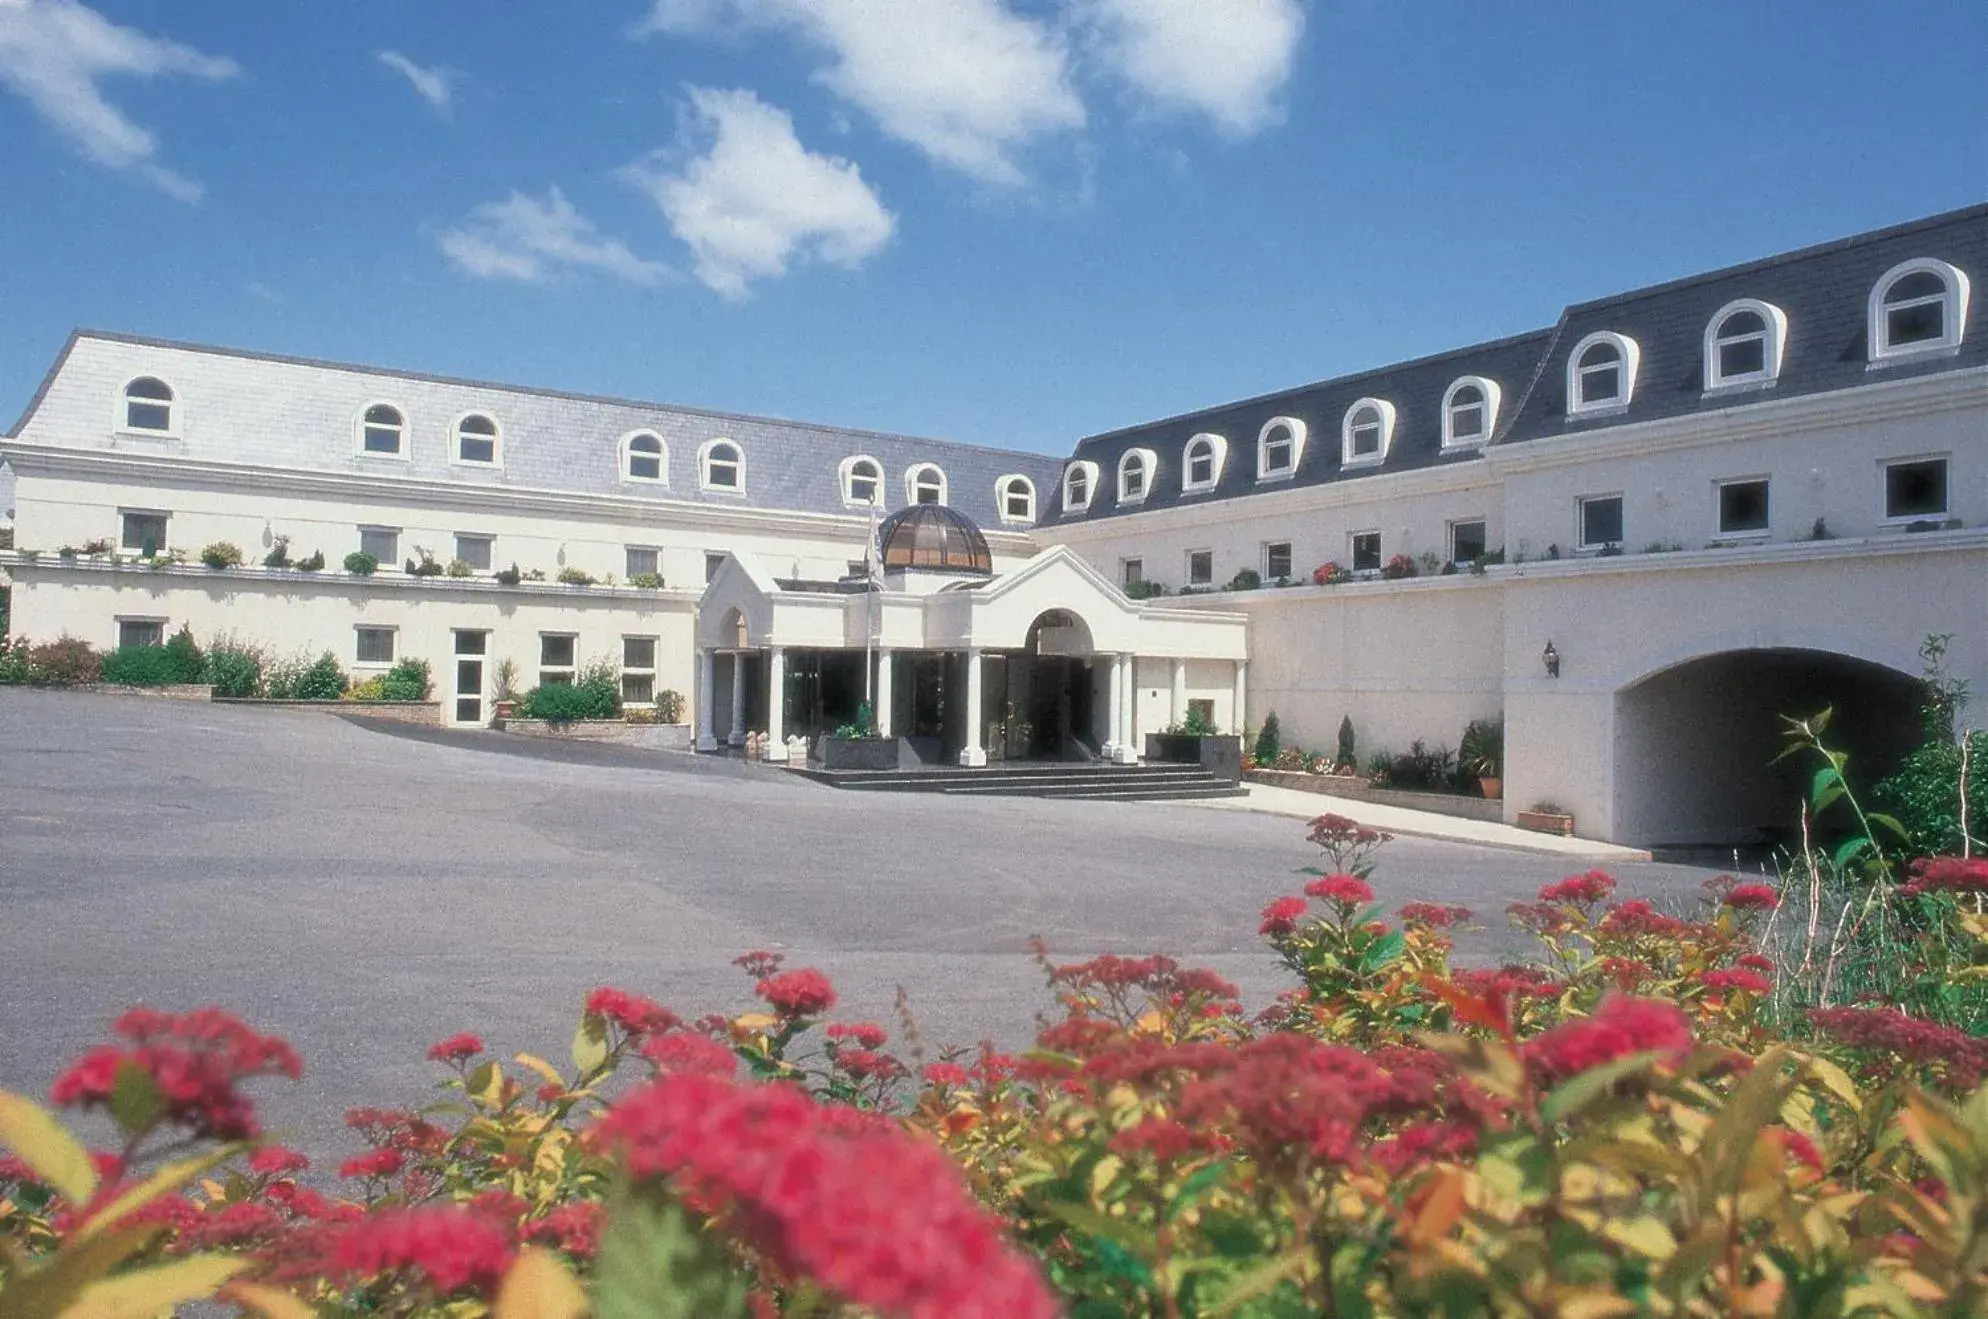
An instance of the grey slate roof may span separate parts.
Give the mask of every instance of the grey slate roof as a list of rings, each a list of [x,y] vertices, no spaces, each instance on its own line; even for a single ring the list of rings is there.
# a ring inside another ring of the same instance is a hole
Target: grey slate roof
[[[1098,463],[1098,488],[1087,512],[1062,513],[1059,487],[1043,521],[1086,521],[1284,488],[1351,480],[1474,460],[1477,453],[1440,453],[1440,406],[1449,384],[1462,374],[1483,375],[1500,382],[1503,397],[1494,445],[1521,443],[1864,384],[1988,364],[1988,337],[1981,308],[1988,280],[1988,205],[1980,205],[1778,256],[1568,307],[1551,328],[1081,439],[1073,456]],[[1867,299],[1874,284],[1891,266],[1918,257],[1938,257],[1961,269],[1975,286],[1959,351],[1876,368],[1867,365]],[[1772,387],[1703,393],[1703,337],[1707,323],[1722,306],[1744,296],[1770,302],[1787,313],[1788,335],[1780,377]],[[1636,340],[1642,355],[1631,405],[1624,412],[1566,417],[1566,357],[1580,340],[1595,330],[1615,331]],[[1348,407],[1365,395],[1390,401],[1397,410],[1396,432],[1385,464],[1345,470],[1340,463],[1341,422]],[[1259,487],[1255,475],[1256,438],[1263,424],[1276,415],[1297,416],[1309,426],[1306,451],[1294,479]],[[1228,458],[1215,491],[1181,495],[1181,464],[1187,440],[1205,431],[1228,439]],[[1159,458],[1158,476],[1146,500],[1122,509],[1115,504],[1117,461],[1132,447],[1151,448]]]
[[[465,484],[605,494],[654,501],[846,514],[837,471],[843,459],[861,453],[883,467],[886,512],[906,506],[905,473],[916,464],[935,462],[946,474],[949,503],[983,526],[1002,528],[994,483],[1005,474],[1025,474],[1037,485],[1039,510],[1049,505],[1062,464],[1048,455],[714,411],[83,330],[73,334],[14,431],[19,440],[108,449],[115,404],[127,379],[154,373],[170,382],[177,392],[184,438],[165,450],[184,457],[308,470],[395,475]],[[494,470],[449,463],[452,426],[470,410],[494,416],[502,431],[502,467]],[[357,453],[358,418],[374,402],[391,402],[408,418],[408,462]],[[702,491],[696,456],[704,441],[722,437],[739,445],[747,465],[744,495]],[[619,454],[621,438],[640,429],[662,436],[668,447],[668,486],[622,481]]]

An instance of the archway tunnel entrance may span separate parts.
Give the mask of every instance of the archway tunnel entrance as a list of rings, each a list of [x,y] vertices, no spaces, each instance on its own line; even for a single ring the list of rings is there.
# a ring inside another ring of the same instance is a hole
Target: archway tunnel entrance
[[[1826,707],[1835,711],[1825,741],[1849,755],[1850,784],[1860,791],[1893,771],[1920,740],[1920,680],[1882,665],[1825,651],[1762,649],[1715,654],[1669,668],[1617,693],[1615,716],[1615,836],[1637,846],[1749,846],[1787,843],[1799,836],[1801,805],[1816,764],[1811,757],[1775,761],[1787,744],[1784,716],[1807,717]]]

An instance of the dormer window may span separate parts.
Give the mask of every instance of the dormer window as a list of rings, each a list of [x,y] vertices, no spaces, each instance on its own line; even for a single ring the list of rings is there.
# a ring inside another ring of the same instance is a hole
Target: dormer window
[[[1204,433],[1193,436],[1186,445],[1183,456],[1182,490],[1185,494],[1213,490],[1220,479],[1226,453],[1226,439],[1218,434]]]
[[[947,482],[943,471],[934,464],[920,464],[907,471],[906,481],[908,502],[915,504],[935,504],[942,505],[947,503]]]
[[[1568,360],[1567,398],[1569,415],[1622,409],[1628,405],[1632,396],[1640,351],[1634,340],[1615,332],[1599,331],[1589,335],[1577,343]]]
[[[660,484],[665,482],[667,459],[666,446],[660,437],[652,433],[643,432],[632,435],[625,440],[622,468],[625,480]]]
[[[1893,267],[1873,286],[1869,307],[1870,356],[1873,363],[1958,347],[1963,337],[1970,292],[1969,280],[1963,272],[1943,261],[1921,257]]]
[[[174,391],[163,381],[154,377],[141,377],[128,382],[124,392],[124,422],[122,430],[169,435],[174,433]]]
[[[870,507],[882,507],[883,498],[883,473],[881,465],[873,458],[863,455],[843,460],[840,474],[843,500],[846,504]]]
[[[1704,352],[1705,388],[1715,389],[1731,385],[1765,383],[1777,379],[1781,366],[1786,334],[1786,316],[1778,307],[1752,299],[1742,299],[1726,305],[1708,322]]]
[[[997,505],[1002,520],[1013,522],[1033,522],[1035,518],[1036,491],[1032,481],[1025,476],[1019,475],[1003,476],[996,485]]]
[[[1379,464],[1384,461],[1390,446],[1395,422],[1395,408],[1385,400],[1362,398],[1349,407],[1342,420],[1342,465],[1349,467]]]
[[[1063,512],[1086,511],[1090,505],[1097,478],[1097,466],[1094,462],[1080,461],[1071,463],[1066,469],[1063,482],[1062,497]]]
[[[1258,480],[1263,481],[1287,478],[1294,475],[1305,443],[1307,428],[1303,421],[1290,417],[1277,417],[1270,420],[1260,431],[1258,445]]]
[[[1144,502],[1149,490],[1157,463],[1156,456],[1150,449],[1136,448],[1123,453],[1118,468],[1117,502],[1123,504]]]
[[[1489,378],[1464,375],[1449,385],[1442,403],[1442,447],[1446,449],[1478,446],[1488,441],[1495,427],[1501,394],[1500,386]]]
[[[497,425],[490,417],[479,414],[471,414],[464,417],[457,423],[455,437],[455,461],[462,464],[492,466],[497,464],[499,437]]]
[[[728,439],[715,439],[705,443],[700,454],[700,474],[702,487],[707,490],[729,493],[738,493],[743,491],[744,464],[741,451],[737,445]]]
[[[394,405],[376,404],[367,408],[362,417],[360,444],[362,453],[397,457],[403,455],[406,429],[404,416]]]

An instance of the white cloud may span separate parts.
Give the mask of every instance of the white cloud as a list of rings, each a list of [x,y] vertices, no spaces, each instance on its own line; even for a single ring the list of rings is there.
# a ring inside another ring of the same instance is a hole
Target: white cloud
[[[603,236],[595,224],[577,211],[557,187],[552,187],[542,200],[514,190],[505,200],[481,204],[464,224],[442,231],[436,239],[446,257],[460,269],[478,278],[505,278],[537,284],[566,269],[591,269],[643,286],[657,283],[670,273],[667,266],[637,257],[623,242]]]
[[[95,161],[113,168],[133,170],[179,201],[198,201],[203,191],[197,182],[156,163],[157,138],[105,100],[97,82],[106,76],[122,74],[148,78],[178,74],[215,82],[235,76],[240,70],[231,59],[211,56],[181,44],[114,24],[77,0],[0,0],[0,85],[23,97],[41,117]]]
[[[1084,106],[1070,83],[1068,46],[1061,34],[1043,23],[1012,12],[1002,0],[656,0],[642,31],[719,36],[758,27],[795,30],[833,55],[834,63],[816,73],[815,80],[870,115],[885,132],[916,147],[934,160],[985,182],[1015,186],[1026,178],[1015,158],[1030,142],[1046,134],[1081,128],[1086,122]]]
[[[1164,110],[1206,114],[1223,133],[1242,138],[1281,120],[1278,96],[1290,78],[1305,19],[1300,0],[1073,0],[1078,21],[1092,37],[1096,56],[1139,95]]]
[[[405,76],[416,92],[438,110],[446,114],[451,106],[454,86],[462,76],[458,71],[439,65],[426,69],[396,50],[383,50],[376,52],[376,58],[381,64]]]
[[[811,257],[853,268],[889,244],[897,223],[849,160],[811,153],[798,141],[790,115],[761,101],[749,90],[689,89],[693,118],[676,152],[660,152],[624,168],[623,176],[647,193],[694,256],[697,277],[730,299],[744,296],[751,281],[782,275],[794,259]]]

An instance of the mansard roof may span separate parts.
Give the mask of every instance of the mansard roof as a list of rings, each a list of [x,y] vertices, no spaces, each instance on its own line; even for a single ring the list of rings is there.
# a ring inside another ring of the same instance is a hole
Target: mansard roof
[[[944,470],[949,502],[984,526],[1008,526],[997,506],[996,481],[1016,473],[1035,481],[1041,499],[1060,477],[1061,460],[1043,454],[656,403],[80,329],[71,336],[13,433],[20,442],[155,452],[197,460],[315,471],[357,472],[477,485],[603,494],[642,500],[839,514],[869,512],[845,503],[840,469],[843,460],[862,454],[880,463],[885,511],[908,504],[905,472],[928,462]],[[136,440],[114,433],[117,404],[127,380],[152,375],[169,382],[184,413],[176,440]],[[453,430],[460,417],[475,412],[495,418],[501,435],[501,464],[488,469],[451,462]],[[409,432],[406,461],[362,454],[358,442],[361,415],[382,402],[404,414]],[[719,437],[737,444],[745,463],[742,494],[701,488],[699,449]],[[622,441],[639,431],[655,434],[667,445],[666,484],[622,480]]]

